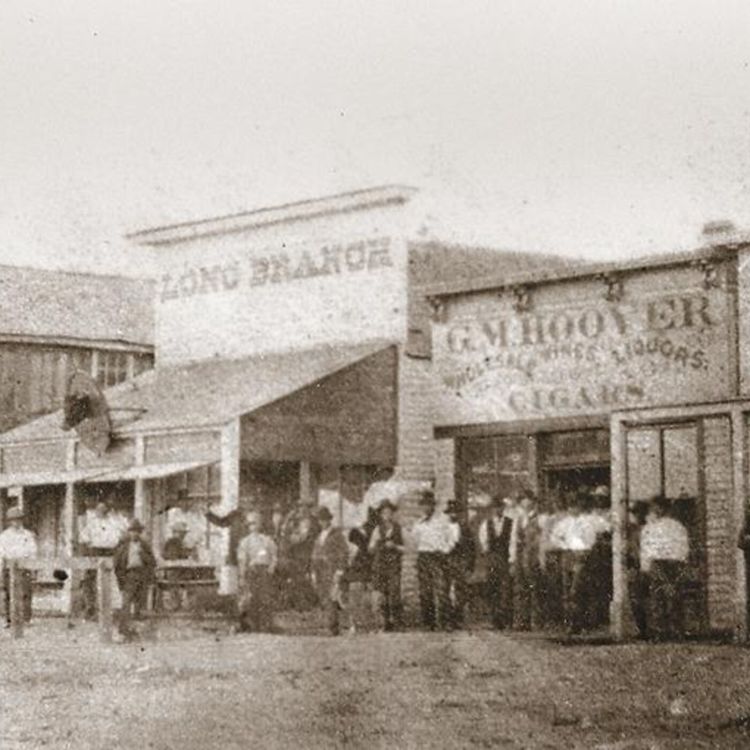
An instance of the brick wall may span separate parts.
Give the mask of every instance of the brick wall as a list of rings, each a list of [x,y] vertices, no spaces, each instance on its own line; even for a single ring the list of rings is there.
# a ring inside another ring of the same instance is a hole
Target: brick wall
[[[706,531],[706,543],[708,582],[708,605],[709,625],[712,630],[730,630],[734,628],[736,577],[736,534],[733,505],[731,425],[728,417],[706,418],[703,423],[703,441],[705,473]]]
[[[420,485],[433,483],[435,475],[435,441],[433,437],[431,360],[410,356],[403,348],[400,352],[398,381],[399,403],[398,458],[396,476],[399,480],[403,480],[410,489],[401,499],[399,512],[401,525],[408,528],[420,517],[418,502]],[[415,615],[417,603],[416,555],[408,546],[404,559],[402,582],[404,604],[408,619]]]

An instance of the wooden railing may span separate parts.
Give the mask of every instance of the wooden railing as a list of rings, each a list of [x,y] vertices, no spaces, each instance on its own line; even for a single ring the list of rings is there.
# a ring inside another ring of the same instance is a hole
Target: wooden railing
[[[112,641],[113,617],[112,604],[113,574],[112,558],[59,557],[57,558],[20,558],[4,560],[9,572],[9,614],[11,637],[20,639],[23,635],[24,618],[22,588],[22,571],[47,570],[51,568],[57,570],[97,570],[97,609],[100,638],[104,642]]]

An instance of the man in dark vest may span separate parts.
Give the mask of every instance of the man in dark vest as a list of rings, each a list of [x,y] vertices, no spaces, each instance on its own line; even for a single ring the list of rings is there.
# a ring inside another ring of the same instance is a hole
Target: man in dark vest
[[[493,626],[498,629],[510,628],[512,621],[512,605],[513,587],[510,569],[510,546],[514,520],[510,501],[497,496],[493,500],[493,509],[491,515],[479,526],[478,537],[480,546],[487,556],[488,569],[487,576],[487,588]]]
[[[474,565],[476,554],[476,546],[473,532],[463,517],[459,503],[453,499],[448,501],[446,508],[446,513],[450,521],[454,539],[454,543],[446,558],[446,581],[449,599],[448,617],[450,628],[461,628],[464,623],[465,611],[468,600],[468,586],[467,579]]]

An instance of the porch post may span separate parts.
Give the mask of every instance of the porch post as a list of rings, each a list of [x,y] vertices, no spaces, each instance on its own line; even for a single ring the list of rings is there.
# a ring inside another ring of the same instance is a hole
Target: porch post
[[[220,464],[221,514],[225,515],[239,508],[240,472],[240,419],[236,418],[225,425],[221,432],[220,449]],[[225,594],[231,594],[236,593],[236,581],[231,568],[224,567],[219,577],[219,592]],[[231,528],[224,528],[222,532],[222,542],[221,549],[222,557],[225,566],[229,566],[231,542]]]
[[[134,482],[134,517],[143,523],[149,529],[148,518],[148,508],[146,507],[145,484],[145,480],[141,478],[136,478]],[[138,435],[135,437],[134,450],[135,454],[134,457],[136,466],[140,466],[144,464],[145,460],[145,439],[143,435]]]
[[[78,533],[76,511],[76,497],[75,484],[68,481],[65,485],[65,491],[62,516],[63,534],[63,556],[72,558],[76,552],[76,545]],[[74,601],[73,591],[77,590],[77,585],[80,579],[80,572],[72,568],[66,571],[68,576],[63,586],[62,593],[63,606],[69,617],[69,622],[73,615]],[[75,440],[69,440],[66,445],[66,471],[75,470],[77,457],[77,444]]]
[[[610,422],[611,444],[611,492],[613,531],[612,537],[613,591],[610,613],[610,628],[612,636],[618,640],[624,639],[630,634],[628,586],[626,562],[627,540],[627,500],[626,431],[620,419],[614,415]]]
[[[745,415],[740,407],[734,407],[731,412],[732,440],[732,447],[733,459],[732,463],[733,479],[733,523],[730,527],[732,531],[730,542],[735,550],[736,558],[735,612],[735,639],[744,643],[748,636],[747,607],[747,583],[745,579],[745,553],[737,546],[736,541],[743,526],[747,511],[746,492],[747,463],[746,444],[746,422]]]

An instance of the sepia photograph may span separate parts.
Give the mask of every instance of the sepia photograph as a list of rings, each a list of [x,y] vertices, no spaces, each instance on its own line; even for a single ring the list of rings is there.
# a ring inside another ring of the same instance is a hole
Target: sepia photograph
[[[738,750],[750,748],[750,8],[746,0],[408,0],[376,3],[359,0],[1,0],[0,21],[0,746],[1,750],[210,750],[503,748],[509,750]]]

